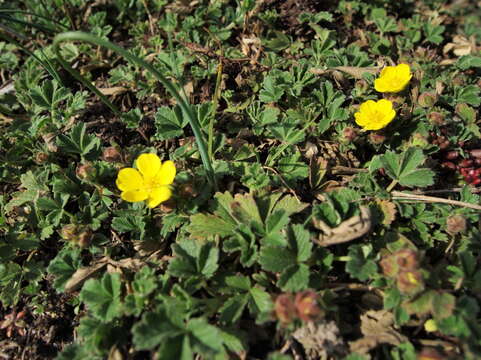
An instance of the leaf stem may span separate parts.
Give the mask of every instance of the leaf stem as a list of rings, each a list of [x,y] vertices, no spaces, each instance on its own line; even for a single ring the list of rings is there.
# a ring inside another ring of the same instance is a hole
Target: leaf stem
[[[387,192],[391,192],[396,185],[398,184],[398,180],[392,180],[392,181],[386,189]]]

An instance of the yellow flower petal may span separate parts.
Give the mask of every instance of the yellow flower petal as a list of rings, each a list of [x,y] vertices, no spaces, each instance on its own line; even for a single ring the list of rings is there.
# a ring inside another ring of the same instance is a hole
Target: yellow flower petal
[[[400,64],[396,66],[396,69],[400,77],[401,77],[405,79],[409,78],[409,80],[412,76],[410,70],[410,66],[407,64]]]
[[[383,78],[379,78],[374,81],[374,87],[376,91],[381,92],[389,92],[389,86],[387,82]]]
[[[365,130],[378,130],[383,128],[391,122],[394,118],[396,114],[393,108],[391,101],[383,99],[376,102],[369,100],[360,105],[359,111],[354,114],[355,122]]]
[[[372,100],[367,100],[367,101],[361,104],[360,108],[360,112],[363,113],[367,111],[372,111],[375,106],[376,102]]]
[[[144,185],[144,181],[140,173],[136,169],[130,168],[124,168],[119,171],[116,181],[116,184],[119,190],[124,191],[136,190],[141,189]]]
[[[410,70],[409,64],[400,64],[396,66],[389,66],[384,68],[380,73],[380,77],[375,80],[374,85],[376,91],[381,92],[388,92],[395,93],[403,90],[407,85],[412,77]]]
[[[147,206],[151,208],[153,208],[157,206],[161,203],[167,200],[171,197],[172,192],[168,186],[162,186],[160,187],[154,188],[150,193],[147,202]]]
[[[137,189],[135,190],[123,191],[121,194],[121,198],[126,201],[131,202],[145,201],[148,197],[148,194],[146,190],[142,189]]]
[[[175,165],[173,161],[168,160],[168,161],[163,162],[159,171],[156,175],[155,180],[156,184],[161,185],[168,185],[172,184],[176,174],[176,170]]]
[[[155,154],[150,153],[146,153],[140,155],[135,162],[138,169],[142,175],[146,178],[153,178],[159,171],[161,167],[161,161],[159,157]]]
[[[393,109],[392,104],[392,102],[386,99],[382,99],[378,101],[375,103],[377,107],[377,111],[386,112],[387,112]]]

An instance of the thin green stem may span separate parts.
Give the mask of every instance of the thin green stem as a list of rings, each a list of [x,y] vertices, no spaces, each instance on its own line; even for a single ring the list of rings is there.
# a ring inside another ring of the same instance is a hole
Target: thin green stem
[[[20,43],[13,38],[8,35],[4,34],[0,34],[0,38],[5,40],[10,43],[13,44],[30,56],[36,60],[52,77],[60,83],[62,83],[61,79],[57,71],[53,68],[52,64],[48,61],[48,59],[45,55],[42,50],[40,50],[42,54],[45,58],[45,61],[44,61]]]
[[[176,100],[183,111],[188,117],[189,122],[195,137],[201,158],[207,174],[208,180],[214,188],[217,188],[213,169],[210,160],[208,156],[207,149],[203,135],[196,116],[191,107],[181,95],[174,85],[169,81],[156,69],[150,64],[134,55],[122,48],[108,41],[87,33],[79,32],[66,32],[55,36],[53,43],[53,48],[60,62],[68,71],[73,70],[67,62],[61,57],[59,45],[63,42],[70,41],[81,41],[104,47],[122,56],[126,59],[150,72],[166,89]],[[95,88],[96,91],[92,90],[93,87],[90,83],[88,87],[98,95],[100,92]],[[107,100],[106,104],[111,104],[103,95],[99,97],[104,101]],[[80,77],[78,80],[83,82]]]
[[[42,15],[39,15],[32,12],[22,10],[14,9],[0,9],[0,13],[18,13],[24,15],[28,15],[40,18],[51,22],[62,27],[66,30],[68,30],[68,26],[65,25],[58,21],[51,18],[48,18]]]
[[[57,30],[56,29],[50,28],[43,25],[38,24],[25,21],[11,17],[12,16],[4,15],[0,14],[0,19],[3,19],[7,21],[17,23],[23,25],[27,25],[35,28],[41,31],[49,33],[53,33]]]

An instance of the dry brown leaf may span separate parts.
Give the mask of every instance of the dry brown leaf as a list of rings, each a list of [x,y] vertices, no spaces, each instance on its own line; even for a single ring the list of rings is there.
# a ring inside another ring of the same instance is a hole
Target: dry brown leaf
[[[120,94],[125,93],[128,89],[124,87],[120,86],[115,86],[117,87],[101,88],[99,90],[103,95],[108,96],[116,96]]]
[[[360,215],[354,216],[344,221],[338,226],[334,228],[331,228],[321,220],[317,219],[313,219],[313,225],[323,233],[318,236],[320,238],[313,240],[318,244],[323,247],[346,242],[351,241],[364,235],[369,232],[371,225],[371,214],[369,208],[361,205],[360,210]]]
[[[71,292],[81,288],[85,281],[96,275],[96,274],[106,266],[109,273],[121,273],[123,269],[127,269],[133,271],[137,271],[146,263],[139,259],[128,258],[117,261],[111,259],[107,257],[103,257],[94,264],[90,266],[81,268],[76,271],[67,282],[65,286],[65,292]]]
[[[468,39],[460,35],[456,35],[453,37],[453,41],[445,45],[443,49],[443,53],[446,54],[452,50],[453,54],[459,57],[461,56],[468,55],[475,52],[477,48],[474,36],[472,36]]]
[[[124,358],[122,354],[115,344],[114,346],[111,347],[108,356],[108,360],[123,360]]]
[[[51,133],[46,133],[42,135],[42,139],[44,140],[46,145],[49,152],[57,152],[58,148],[56,144],[57,134]]]
[[[396,218],[397,210],[395,204],[387,200],[378,200],[376,202],[380,209],[383,214],[383,217],[382,224],[387,226],[391,224]]]
[[[151,254],[164,248],[165,248],[165,244],[159,241],[146,241],[134,240],[133,242],[134,248],[138,253],[141,257],[149,256]]]
[[[309,322],[300,328],[297,329],[292,335],[304,348],[307,359],[311,360],[318,359],[341,358],[347,354],[347,348],[343,340],[340,336],[339,330],[335,322],[331,321],[327,322],[322,320],[318,322]]]
[[[146,263],[139,259],[135,258],[127,258],[116,261],[110,259],[109,262],[112,265],[118,267],[122,269],[126,269],[134,271],[138,270],[145,265],[145,264]]]
[[[408,338],[401,334],[393,328],[394,322],[394,317],[392,313],[386,310],[377,311],[371,310],[361,316],[361,331],[364,337],[356,341],[350,343],[350,349],[352,352],[356,352],[360,354],[365,354],[376,347],[381,344],[386,343],[396,346],[404,342],[408,342]]]
[[[108,264],[108,260],[105,257],[95,264],[88,267],[84,267],[77,270],[70,278],[65,285],[65,292],[71,292],[81,288],[85,281],[92,277],[97,273],[105,266]]]
[[[189,81],[189,82],[185,84],[183,88],[186,96],[187,96],[188,99],[193,93],[194,91],[194,86],[192,81]]]
[[[323,75],[327,73],[339,71],[348,74],[357,79],[363,79],[363,74],[367,72],[367,73],[376,74],[380,71],[380,67],[361,67],[343,66],[339,66],[327,69],[318,69],[314,68],[310,70],[313,74],[319,75]]]

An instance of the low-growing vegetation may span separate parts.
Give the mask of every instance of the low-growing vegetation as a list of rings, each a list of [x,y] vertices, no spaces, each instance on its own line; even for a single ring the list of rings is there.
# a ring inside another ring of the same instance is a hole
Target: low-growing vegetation
[[[114,360],[125,359],[193,360],[436,359],[481,359],[481,229],[480,225],[481,139],[479,112],[481,101],[481,20],[479,2],[427,0],[320,1],[308,0],[151,0],[0,0],[0,359]]]

